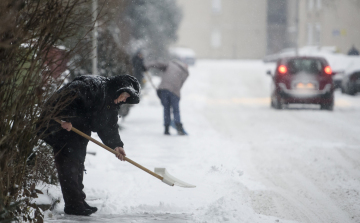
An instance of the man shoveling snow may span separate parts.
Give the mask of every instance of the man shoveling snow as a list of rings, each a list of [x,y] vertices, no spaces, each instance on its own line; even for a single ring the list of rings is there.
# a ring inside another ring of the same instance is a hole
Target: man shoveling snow
[[[118,119],[118,112],[120,105],[126,103],[131,104],[135,104],[139,103],[140,86],[138,82],[134,77],[127,75],[122,75],[108,78],[97,76],[83,76],[76,78],[70,83],[63,87],[53,95],[42,115],[43,119],[50,113],[57,113],[56,117],[62,120],[61,126],[53,120],[48,123],[39,131],[44,135],[43,140],[47,143],[52,146],[55,158],[55,163],[65,203],[64,212],[67,214],[88,216],[97,211],[97,207],[92,207],[87,204],[85,200],[86,196],[83,190],[84,186],[82,182],[83,180],[84,164],[86,153],[86,148],[89,140],[77,134],[71,130],[73,126],[88,135],[96,131],[103,143],[117,152],[117,158],[124,161],[126,155],[123,149],[124,145],[120,138],[117,125]],[[60,107],[60,111],[56,111]]]

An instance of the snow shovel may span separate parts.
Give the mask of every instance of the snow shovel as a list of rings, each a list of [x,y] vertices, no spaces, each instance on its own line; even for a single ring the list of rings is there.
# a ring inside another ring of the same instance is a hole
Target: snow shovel
[[[152,79],[148,72],[146,72],[148,71],[144,72],[146,77],[147,77],[149,81],[153,88],[157,91],[158,90],[154,83],[153,84]]]
[[[187,188],[192,188],[197,186],[193,185],[192,185],[178,179],[174,177],[167,172],[165,168],[155,168],[155,172],[153,172],[130,159],[125,156],[125,161],[126,161],[141,169],[146,172],[155,177],[159,179],[163,182],[171,186],[175,186],[174,185]],[[73,126],[71,130],[89,140],[102,147],[112,153],[116,155],[119,155],[114,150],[89,136],[74,127]],[[53,119],[60,124],[61,124],[61,121],[57,119]]]

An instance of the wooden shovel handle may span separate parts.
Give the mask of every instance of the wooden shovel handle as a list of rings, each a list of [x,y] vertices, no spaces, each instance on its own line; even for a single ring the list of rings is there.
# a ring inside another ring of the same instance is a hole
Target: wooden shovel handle
[[[147,72],[149,71],[145,71],[144,73],[145,75],[149,80],[149,81],[154,89],[157,90],[159,90],[157,88],[152,81],[152,79],[149,73]]]
[[[102,147],[112,153],[116,155],[118,155],[118,153],[114,150],[107,146],[96,140],[84,133],[74,127],[72,127],[71,130],[89,140]],[[125,161],[126,161],[141,169],[146,172],[155,177],[161,180],[163,180],[163,177],[146,168],[141,165],[130,159],[125,156]],[[61,121],[58,119],[53,119],[60,124],[61,124]]]

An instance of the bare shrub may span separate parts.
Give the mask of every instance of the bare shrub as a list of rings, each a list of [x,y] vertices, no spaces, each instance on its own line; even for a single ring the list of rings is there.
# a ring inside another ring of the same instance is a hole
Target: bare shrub
[[[89,32],[93,24],[85,21],[91,21],[91,10],[88,10],[91,3],[85,0],[0,0],[0,124],[0,221],[15,220],[42,222],[43,217],[38,207],[31,203],[31,199],[36,197],[41,192],[34,187],[37,183],[42,182],[53,184],[57,179],[54,167],[51,149],[39,140],[38,128],[45,127],[41,125],[36,127],[39,115],[46,101],[55,89],[62,84],[57,81],[58,76],[64,69],[64,65],[70,56],[85,49],[80,40]],[[71,38],[74,42],[68,50],[62,50],[56,46]],[[53,110],[45,119],[45,123],[55,116],[57,111]],[[79,35],[79,30],[87,30],[82,32],[83,35]],[[59,105],[58,109],[65,105]]]
[[[117,75],[128,74],[132,75],[132,66],[129,55],[126,50],[129,40],[129,31],[123,17],[126,9],[131,2],[127,0],[98,0],[98,13],[99,13],[97,22],[98,58],[98,75],[108,77]],[[83,50],[81,51],[71,59],[72,65],[69,67],[70,71],[70,79],[73,79],[78,76],[92,73],[92,36],[90,35],[83,39],[83,45],[88,45],[87,50]]]

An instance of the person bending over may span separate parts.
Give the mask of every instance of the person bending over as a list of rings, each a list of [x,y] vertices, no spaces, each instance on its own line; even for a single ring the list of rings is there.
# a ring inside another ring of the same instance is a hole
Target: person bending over
[[[56,114],[55,117],[62,120],[61,126],[53,120],[41,123],[39,134],[43,140],[53,148],[55,163],[62,192],[65,203],[64,212],[67,214],[87,216],[97,211],[97,207],[92,207],[87,204],[85,200],[86,196],[83,190],[83,180],[84,164],[87,145],[89,140],[81,136],[70,130],[73,126],[88,135],[92,132],[96,132],[104,144],[118,152],[117,158],[123,161],[126,155],[124,148],[124,144],[121,139],[118,130],[118,110],[123,103],[134,104],[139,103],[140,86],[137,80],[133,77],[129,75],[121,75],[108,78],[99,76],[79,76],[57,91],[50,99],[40,118],[40,120],[50,114]],[[56,111],[61,107],[61,111]]]

